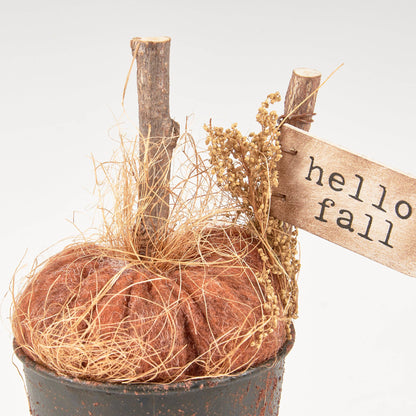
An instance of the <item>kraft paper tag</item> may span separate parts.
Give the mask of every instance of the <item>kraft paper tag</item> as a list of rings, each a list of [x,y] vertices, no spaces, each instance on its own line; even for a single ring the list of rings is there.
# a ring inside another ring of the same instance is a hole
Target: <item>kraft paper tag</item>
[[[283,125],[280,138],[283,156],[279,164],[279,187],[273,192],[271,211],[273,216],[405,274],[416,277],[416,179],[393,170],[320,140],[290,125]]]

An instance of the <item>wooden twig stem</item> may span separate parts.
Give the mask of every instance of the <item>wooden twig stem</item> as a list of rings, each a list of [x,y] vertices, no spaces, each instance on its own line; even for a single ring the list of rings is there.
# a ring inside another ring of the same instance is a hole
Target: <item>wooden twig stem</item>
[[[297,68],[293,70],[285,98],[284,112],[285,116],[289,116],[287,119],[287,123],[304,130],[309,131],[312,121],[312,116],[310,115],[314,113],[317,93],[313,94],[308,100],[305,99],[318,88],[320,84],[321,76],[320,72],[313,69],[305,68]],[[279,198],[286,196],[279,192],[279,187],[273,191],[273,196]],[[293,228],[291,224],[287,224],[286,230],[289,234]],[[273,202],[272,204],[272,212],[273,210]]]
[[[285,115],[289,115],[297,106],[319,87],[321,78],[320,72],[307,68],[297,68],[293,70],[292,75],[285,98]],[[312,121],[312,115],[314,112],[317,94],[315,93],[294,111],[288,119],[288,123],[306,131],[309,131]],[[298,118],[295,116],[301,116]]]
[[[140,203],[146,206],[143,218],[146,233],[151,236],[158,230],[162,229],[169,215],[169,191],[170,169],[172,154],[179,135],[179,124],[170,118],[169,105],[169,67],[170,37],[138,37],[131,40],[132,53],[137,62],[137,86],[138,92],[139,114],[140,146],[139,145],[141,174],[146,176],[141,178],[142,189],[139,191]]]

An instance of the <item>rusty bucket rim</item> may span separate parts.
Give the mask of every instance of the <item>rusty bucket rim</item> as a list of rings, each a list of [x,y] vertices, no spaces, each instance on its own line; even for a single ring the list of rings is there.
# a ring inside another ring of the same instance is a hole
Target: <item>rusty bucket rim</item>
[[[260,371],[266,371],[284,359],[291,350],[294,344],[295,338],[295,332],[293,324],[291,326],[291,339],[287,339],[276,355],[272,358],[262,363],[243,372],[221,377],[207,377],[193,378],[185,381],[166,383],[154,383],[150,382],[134,383],[123,383],[101,382],[58,375],[52,370],[41,364],[36,362],[27,356],[19,345],[13,340],[14,353],[23,364],[25,371],[29,370],[44,378],[65,384],[74,388],[86,390],[102,391],[107,393],[128,394],[138,395],[143,394],[152,394],[182,391],[198,390],[202,388],[217,387],[235,380],[239,380],[249,378]]]

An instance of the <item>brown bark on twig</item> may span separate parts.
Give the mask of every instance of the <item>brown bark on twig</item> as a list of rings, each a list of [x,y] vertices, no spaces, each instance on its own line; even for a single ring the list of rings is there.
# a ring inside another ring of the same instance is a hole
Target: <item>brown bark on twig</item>
[[[285,115],[288,115],[304,100],[319,87],[321,78],[321,73],[313,69],[303,68],[296,68],[293,71],[286,95],[285,100]],[[317,93],[315,93],[306,101],[295,110],[288,119],[288,123],[305,131],[309,131],[312,121],[312,115],[314,111]]]
[[[284,114],[288,116],[287,123],[304,130],[309,131],[312,121],[312,116],[315,106],[317,93],[313,94],[308,100],[301,104],[305,99],[319,87],[321,78],[321,73],[313,69],[303,68],[297,68],[293,70],[291,79],[285,97],[285,103]],[[292,233],[293,226],[287,223],[285,228],[288,234]],[[276,188],[273,193],[274,196],[282,197],[286,197],[279,193],[279,188]]]
[[[139,151],[141,173],[145,179],[139,190],[139,203],[146,205],[141,233],[145,232],[150,239],[159,230],[163,230],[169,214],[169,193],[170,167],[173,149],[175,148],[179,134],[179,124],[170,117],[169,106],[169,65],[170,37],[159,37],[155,38],[132,38],[131,43],[132,52],[137,62],[137,80],[139,111],[140,146]]]

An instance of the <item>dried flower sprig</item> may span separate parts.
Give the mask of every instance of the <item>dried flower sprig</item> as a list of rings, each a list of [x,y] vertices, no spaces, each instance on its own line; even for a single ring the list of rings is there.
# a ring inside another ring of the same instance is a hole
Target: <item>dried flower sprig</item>
[[[218,186],[229,193],[240,205],[248,223],[264,244],[260,254],[265,264],[265,272],[258,279],[265,285],[268,302],[267,308],[275,308],[278,302],[276,296],[280,297],[284,309],[283,314],[276,312],[275,316],[286,317],[288,321],[297,317],[297,301],[298,297],[297,276],[300,265],[297,256],[297,230],[293,227],[276,218],[270,217],[270,204],[272,193],[272,189],[278,186],[278,163],[282,156],[279,140],[278,117],[277,112],[268,110],[271,105],[281,101],[280,93],[276,92],[268,95],[266,100],[260,106],[256,118],[262,129],[257,133],[251,133],[245,136],[239,131],[236,123],[227,129],[220,127],[215,127],[210,124],[204,127],[208,134],[206,141],[210,155],[210,162],[212,166],[212,173],[216,176]],[[272,294],[271,287],[275,288]]]

